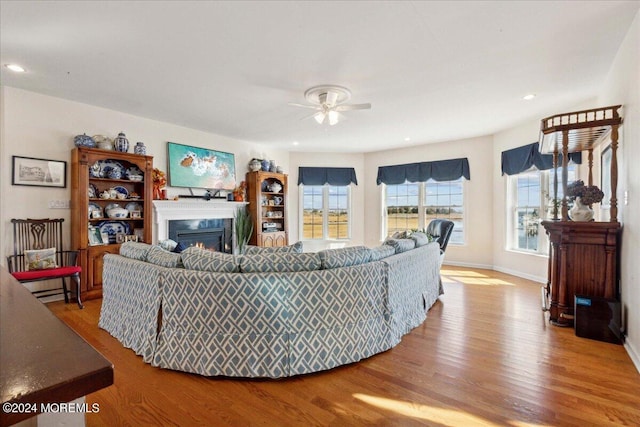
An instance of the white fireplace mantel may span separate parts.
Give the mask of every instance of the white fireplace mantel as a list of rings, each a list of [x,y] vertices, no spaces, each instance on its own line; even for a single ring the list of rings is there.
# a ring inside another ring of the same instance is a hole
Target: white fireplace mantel
[[[249,203],[245,202],[238,202],[220,201],[215,199],[211,200],[191,199],[183,199],[179,200],[153,200],[153,207],[154,215],[153,242],[155,243],[168,238],[168,229],[169,221],[173,220],[206,219],[219,219],[234,218],[238,209],[243,207]],[[235,230],[233,239],[235,247]]]

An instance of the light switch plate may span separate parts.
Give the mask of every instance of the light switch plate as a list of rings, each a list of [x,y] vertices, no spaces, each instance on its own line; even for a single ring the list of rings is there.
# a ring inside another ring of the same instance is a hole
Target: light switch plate
[[[49,203],[49,208],[52,209],[69,209],[70,207],[70,201],[68,200],[50,200]]]

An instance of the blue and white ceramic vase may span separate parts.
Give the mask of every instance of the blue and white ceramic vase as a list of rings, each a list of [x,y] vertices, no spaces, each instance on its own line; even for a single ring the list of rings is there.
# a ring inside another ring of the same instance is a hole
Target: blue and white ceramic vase
[[[129,146],[129,142],[124,133],[120,132],[116,138],[114,140],[114,148],[116,151],[123,152],[128,152]]]
[[[75,136],[74,139],[74,143],[76,147],[83,147],[94,148],[96,147],[96,143],[92,137],[87,135],[85,134]]]
[[[262,171],[269,171],[270,167],[270,161],[265,159],[266,160],[262,160]]]
[[[269,171],[272,172],[276,172],[277,168],[275,160],[270,160],[270,164]]]
[[[134,153],[140,155],[146,155],[146,148],[143,142],[137,142],[135,147],[134,148]]]

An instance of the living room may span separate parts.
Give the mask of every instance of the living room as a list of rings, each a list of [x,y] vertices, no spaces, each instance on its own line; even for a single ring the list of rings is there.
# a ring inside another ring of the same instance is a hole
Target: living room
[[[339,244],[377,246],[383,240],[382,191],[376,180],[379,166],[467,157],[472,178],[464,182],[465,202],[465,242],[447,248],[446,265],[494,270],[546,284],[548,257],[506,250],[507,178],[500,173],[501,152],[539,140],[541,118],[555,114],[609,105],[624,105],[619,160],[619,218],[624,227],[620,265],[620,283],[626,333],[625,350],[640,370],[640,314],[634,308],[640,306],[640,289],[634,284],[640,275],[638,237],[640,206],[637,196],[640,171],[632,165],[640,156],[640,125],[639,54],[640,21],[637,2],[597,2],[592,16],[579,28],[586,33],[590,23],[595,33],[616,28],[616,45],[601,47],[598,52],[609,51],[609,61],[596,66],[594,81],[584,84],[589,90],[576,95],[567,90],[554,109],[524,106],[523,93],[514,93],[513,110],[528,109],[527,114],[513,121],[497,121],[474,134],[466,130],[476,124],[478,111],[464,108],[439,112],[437,105],[407,117],[407,123],[424,122],[423,128],[445,123],[454,136],[407,133],[404,126],[394,126],[386,144],[368,147],[359,137],[342,139],[343,149],[331,148],[320,141],[340,138],[341,126],[352,132],[374,113],[376,122],[386,120],[376,112],[400,108],[403,98],[385,106],[366,81],[377,69],[371,64],[336,72],[337,63],[321,63],[322,54],[300,57],[288,65],[298,67],[298,82],[281,82],[278,74],[267,68],[225,70],[211,79],[220,79],[238,72],[248,83],[245,93],[224,95],[251,104],[251,93],[276,92],[280,105],[260,105],[247,108],[266,115],[252,118],[267,132],[273,130],[265,123],[281,116],[295,123],[294,128],[310,138],[285,137],[275,134],[264,140],[260,135],[241,132],[247,121],[228,124],[224,109],[202,114],[211,119],[213,131],[195,127],[181,117],[171,116],[172,109],[157,108],[155,117],[145,111],[145,103],[157,106],[179,101],[157,89],[158,97],[138,100],[135,90],[123,96],[119,89],[120,82],[104,74],[94,85],[102,87],[103,104],[92,103],[89,95],[74,89],[74,82],[92,81],[93,76],[82,69],[96,63],[108,71],[127,67],[128,62],[140,61],[140,52],[105,58],[104,52],[91,46],[78,47],[85,53],[71,69],[63,58],[45,87],[30,82],[30,73],[43,73],[19,55],[20,50],[31,52],[31,44],[47,46],[52,55],[66,55],[65,45],[82,44],[82,34],[98,30],[107,41],[91,40],[105,47],[124,27],[137,25],[134,12],[106,25],[79,19],[82,7],[76,10],[77,25],[67,24],[68,33],[48,45],[48,13],[29,12],[32,26],[24,26],[34,40],[14,29],[6,20],[18,19],[16,14],[44,6],[35,2],[23,6],[2,2],[2,48],[1,127],[0,224],[0,260],[12,253],[11,218],[65,217],[68,236],[71,231],[69,209],[50,209],[49,202],[71,200],[70,184],[63,188],[42,188],[11,185],[12,156],[42,158],[69,162],[75,134],[115,136],[123,130],[132,143],[143,140],[157,168],[166,171],[168,141],[234,153],[238,177],[243,177],[252,158],[275,159],[289,177],[289,242],[301,240],[299,218],[298,167],[354,167],[359,183],[351,186],[351,238]],[[303,91],[323,82],[344,85],[351,89],[353,103],[372,102],[371,111],[348,111],[347,120],[334,126],[319,125],[312,120],[301,120],[308,112],[288,106],[288,102],[304,103]],[[172,76],[164,83],[184,92],[184,99],[199,96],[184,80],[198,77],[204,91],[208,83],[206,73],[197,70],[197,60],[187,66],[195,75]],[[491,112],[492,104],[483,100],[472,86],[491,85],[496,81],[463,81],[440,91],[456,93],[469,89],[469,104],[479,104]],[[565,2],[552,3],[563,10],[561,17],[543,7],[535,9],[541,21],[552,18],[559,28],[577,5]],[[563,68],[548,52],[537,52],[530,62],[542,74],[550,69]],[[580,68],[569,69],[554,87],[559,93],[574,80],[585,78]],[[437,86],[421,91],[405,101],[418,106],[439,94]],[[439,70],[440,76],[459,73],[466,60],[475,65],[477,57],[460,59],[450,58],[452,65]],[[388,85],[397,85],[398,93],[420,80],[413,74],[413,81],[387,75]],[[377,9],[371,18],[381,29],[386,13],[399,12],[389,3],[386,8]],[[22,75],[10,75],[4,64],[19,61],[28,71]],[[463,22],[477,18],[468,15],[483,12],[483,7],[465,4],[470,10],[460,16]],[[128,85],[144,86],[145,76],[132,74]],[[551,84],[531,102],[543,102],[554,88]],[[305,242],[309,248],[322,249],[335,242]],[[166,26],[154,33],[163,41],[172,37]],[[185,189],[168,187],[168,199],[185,193]],[[234,42],[239,51],[248,48],[251,38]],[[345,13],[331,28],[344,24],[344,33],[349,34]],[[496,78],[517,81],[518,71]],[[203,104],[221,102],[208,92]],[[211,55],[215,55],[216,43],[231,42],[223,37],[211,45]],[[305,21],[291,27],[311,32]],[[390,54],[394,46],[374,46]],[[261,16],[256,12],[249,24],[255,24]],[[347,9],[352,13],[361,5],[350,5]],[[590,45],[573,49],[589,51]],[[68,12],[74,6],[67,5],[61,9]],[[111,91],[113,105],[106,102]],[[216,132],[216,128],[228,130],[226,134]],[[570,37],[567,30],[557,37]],[[518,13],[518,5],[507,12]],[[449,57],[440,51],[439,60]],[[401,7],[412,9],[409,1]],[[322,42],[312,46],[321,50]],[[501,10],[495,3],[492,12]],[[101,3],[106,13],[110,7]],[[322,26],[320,21],[309,25]],[[540,31],[533,27],[528,33]]]

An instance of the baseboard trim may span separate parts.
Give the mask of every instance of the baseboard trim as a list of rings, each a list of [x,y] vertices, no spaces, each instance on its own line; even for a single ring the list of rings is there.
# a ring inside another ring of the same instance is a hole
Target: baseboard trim
[[[526,274],[519,271],[504,268],[492,265],[484,264],[479,264],[450,261],[445,260],[443,264],[445,266],[451,266],[473,268],[478,268],[497,271],[500,272],[529,280],[543,284],[546,284],[548,278],[532,275]]]
[[[528,274],[520,272],[516,270],[507,269],[502,267],[494,266],[493,270],[508,274],[526,279],[537,282],[543,284],[547,284],[547,277],[542,277]]]
[[[630,357],[632,361],[639,373],[640,373],[640,355],[636,350],[633,344],[633,343],[630,342],[625,340],[624,347]]]
[[[494,269],[492,265],[481,264],[477,264],[460,262],[452,262],[445,260],[443,263],[444,266],[454,266],[459,267],[476,268],[492,270]]]

